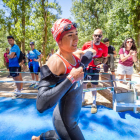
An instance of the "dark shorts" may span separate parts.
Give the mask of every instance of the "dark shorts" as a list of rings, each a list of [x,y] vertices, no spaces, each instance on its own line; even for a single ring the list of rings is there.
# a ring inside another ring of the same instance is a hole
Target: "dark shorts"
[[[99,80],[99,75],[85,75],[87,76],[83,79],[86,80]],[[101,71],[96,69],[94,71],[92,67],[91,66],[87,71],[87,73],[99,73]],[[97,85],[98,85],[98,82],[91,82],[92,84]]]
[[[9,63],[6,63],[6,68],[9,69]]]
[[[33,66],[30,66],[29,70],[31,71],[29,72],[35,72],[33,70]],[[40,73],[40,67],[38,67],[38,71],[33,74],[39,75],[38,74],[39,71]]]
[[[108,64],[104,64],[104,67],[103,65],[104,72],[108,72],[109,69],[109,67],[111,72],[115,72],[115,70],[113,68],[112,70]]]
[[[9,67],[10,75],[10,76],[15,77],[19,76],[19,72],[21,72],[21,67]]]

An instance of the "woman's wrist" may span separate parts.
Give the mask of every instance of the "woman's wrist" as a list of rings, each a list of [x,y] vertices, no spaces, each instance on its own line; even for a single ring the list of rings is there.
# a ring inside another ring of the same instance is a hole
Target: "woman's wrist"
[[[75,80],[72,75],[69,75],[66,77],[70,80],[72,84],[75,83]]]
[[[127,57],[130,57],[132,55],[128,54]]]

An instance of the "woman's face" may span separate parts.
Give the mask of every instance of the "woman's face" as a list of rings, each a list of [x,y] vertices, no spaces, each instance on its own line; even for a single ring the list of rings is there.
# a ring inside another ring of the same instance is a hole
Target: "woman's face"
[[[133,40],[132,39],[128,39],[126,42],[126,47],[129,51],[130,50],[133,44]]]
[[[60,40],[58,44],[61,50],[68,52],[73,52],[77,50],[78,38],[78,33],[76,29],[72,29],[74,30],[70,30],[67,34],[63,36],[62,40]]]

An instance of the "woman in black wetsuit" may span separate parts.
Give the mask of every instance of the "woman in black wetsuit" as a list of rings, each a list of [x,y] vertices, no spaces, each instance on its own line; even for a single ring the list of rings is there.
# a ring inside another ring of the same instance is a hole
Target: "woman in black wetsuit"
[[[39,84],[39,89],[37,99],[37,108],[39,112],[43,112],[58,103],[54,110],[53,115],[53,122],[55,130],[52,130],[42,134],[37,137],[33,135],[32,140],[59,140],[57,139],[64,140],[84,140],[84,137],[78,125],[79,114],[81,109],[82,101],[82,92],[83,88],[82,85],[82,81],[84,74],[83,69],[83,65],[87,65],[91,61],[92,57],[96,55],[96,51],[92,49],[87,50],[83,52],[84,51],[79,51],[75,52],[77,49],[78,38],[78,34],[76,28],[76,24],[67,19],[58,19],[54,24],[52,29],[52,33],[54,38],[58,44],[59,48],[58,52],[50,57],[48,61],[47,66],[43,66],[41,69],[41,80]],[[84,55],[81,59],[85,60],[80,62],[80,56]],[[88,59],[83,59],[86,57]]]

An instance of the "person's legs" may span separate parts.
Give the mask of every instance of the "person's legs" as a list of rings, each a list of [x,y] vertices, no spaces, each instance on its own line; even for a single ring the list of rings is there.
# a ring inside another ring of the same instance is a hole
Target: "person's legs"
[[[124,79],[124,75],[119,74],[118,78],[119,80],[123,80]],[[123,83],[123,81],[118,81],[121,83]]]
[[[38,88],[38,84],[39,78],[38,74],[35,74],[36,80],[34,88],[36,88],[34,89]]]
[[[108,68],[109,68],[108,64],[104,64],[103,67],[105,73],[108,73]]]
[[[126,67],[124,65],[120,64],[118,64],[117,71],[118,75],[119,74],[118,78],[119,80],[123,80],[124,78],[125,73],[126,75]],[[118,81],[121,83],[123,83],[123,81]]]
[[[97,91],[92,91],[93,105],[92,103],[91,109],[91,113],[93,113],[93,114],[97,112],[96,101]],[[99,76],[100,75],[92,75],[92,79],[90,80],[97,80],[97,82],[92,82],[91,86],[93,87],[91,88],[96,88],[98,84]],[[92,71],[94,72],[93,73],[99,74],[98,73],[101,71],[96,69]]]
[[[97,95],[97,91],[92,91],[93,105],[92,103],[91,110],[92,115],[93,114],[97,112],[96,99]],[[92,83],[92,88],[96,88],[98,86],[93,84]]]
[[[85,92],[83,92],[82,95],[82,106],[84,106],[86,102],[85,99]],[[83,89],[86,89],[87,87],[87,83],[83,83]]]
[[[126,75],[127,82],[128,81],[131,81],[132,75]],[[128,82],[127,85],[128,88],[131,89],[131,84]]]
[[[16,81],[20,81],[20,75],[19,77],[20,68],[18,67],[11,67],[9,68],[10,72],[10,76],[12,76],[15,82]],[[19,92],[21,89],[21,83],[16,83],[16,85]]]
[[[38,88],[39,75],[38,75],[40,71],[40,67],[38,67],[38,70],[36,74],[35,72],[36,83],[34,87],[34,88]]]
[[[21,91],[21,83],[16,83],[16,84],[18,91]],[[16,81],[20,81],[20,76],[17,76],[12,78]]]
[[[35,74],[33,72],[33,66],[30,66],[29,71],[30,69],[31,75],[32,81],[33,81],[30,86],[30,87],[34,86],[36,82],[35,81]]]
[[[114,75],[115,75],[115,71],[111,71],[111,74]]]
[[[32,80],[35,81],[35,74],[33,73],[31,73]]]
[[[20,74],[19,72],[20,81],[23,81],[22,76],[21,72]],[[19,83],[21,84],[21,89],[23,89],[23,83]]]
[[[8,72],[9,70],[9,75],[6,77],[9,78],[10,76],[9,65],[9,63],[6,63],[6,67]]]

